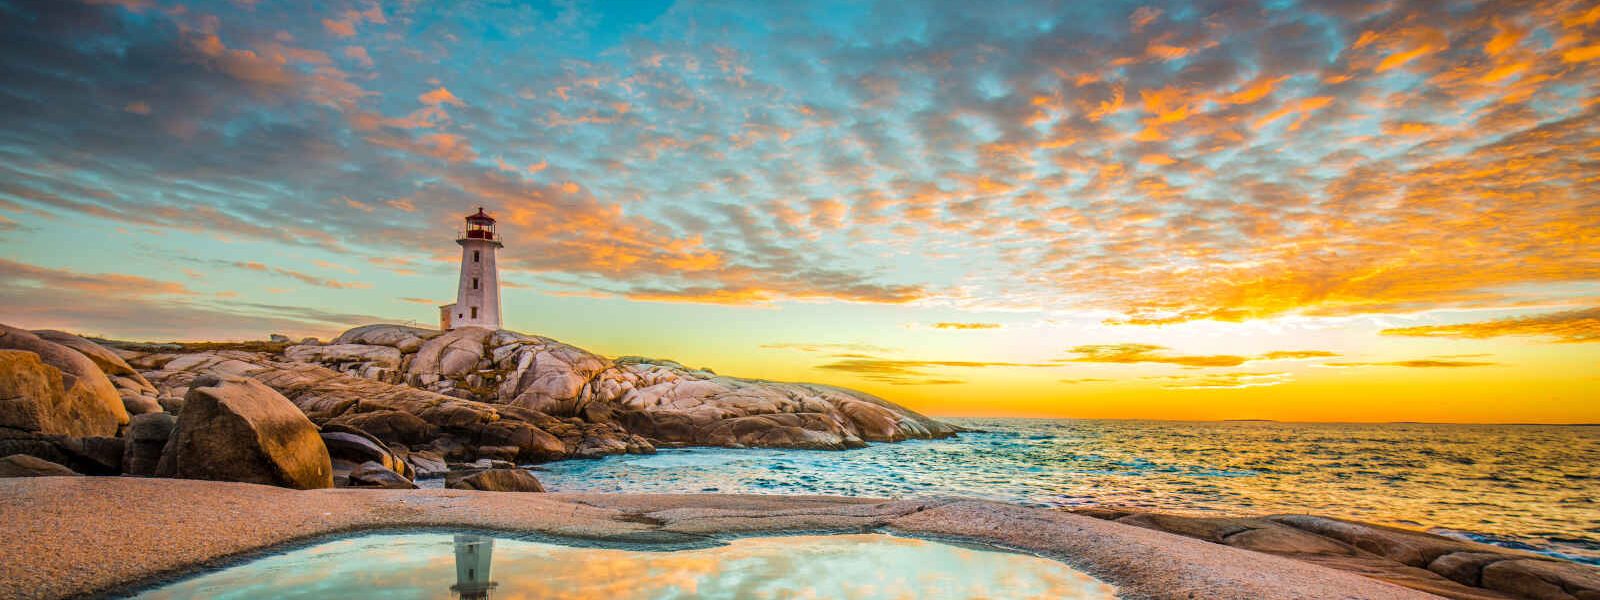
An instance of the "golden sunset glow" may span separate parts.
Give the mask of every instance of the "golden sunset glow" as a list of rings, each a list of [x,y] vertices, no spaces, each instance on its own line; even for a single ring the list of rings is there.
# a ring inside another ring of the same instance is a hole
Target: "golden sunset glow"
[[[851,386],[936,416],[1600,423],[1600,5],[1593,1],[1107,3],[976,5],[657,2],[491,6],[461,11],[427,3],[329,2],[316,15],[265,2],[7,2],[0,92],[0,296],[9,325],[127,339],[261,339],[272,333],[327,336],[366,322],[434,323],[455,292],[460,218],[480,206],[499,219],[505,328],[552,337],[605,354],[660,356],[727,375]]]

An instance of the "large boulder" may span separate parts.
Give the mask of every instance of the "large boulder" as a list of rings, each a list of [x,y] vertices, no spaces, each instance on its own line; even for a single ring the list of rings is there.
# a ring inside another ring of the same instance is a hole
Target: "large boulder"
[[[0,325],[0,426],[44,433],[74,436],[114,436],[120,426],[127,423],[129,416],[115,387],[95,363],[76,350],[43,339],[28,331]]]
[[[158,401],[156,388],[119,355],[108,348],[79,336],[55,330],[37,330],[32,332],[43,339],[75,350],[89,359],[106,375],[116,389],[129,416],[163,411]]]
[[[25,454],[15,454],[0,458],[0,478],[13,477],[70,476],[80,475],[69,468],[53,462]]]
[[[326,488],[333,486],[331,460],[314,424],[289,400],[261,382],[241,377],[207,374],[193,379],[185,398],[184,407],[161,459],[158,474],[183,478],[246,482],[303,489]]]
[[[462,377],[476,370],[485,356],[487,341],[494,332],[486,328],[464,327],[447,332],[427,341],[419,349],[408,367],[407,381],[414,384],[429,385],[443,378]]]
[[[327,421],[325,425],[336,425],[354,428],[365,432],[388,444],[398,444],[410,446],[424,444],[438,437],[438,428],[413,414],[398,410],[378,410],[367,412],[353,412],[340,415]]]
[[[372,462],[403,475],[409,475],[409,466],[379,439],[357,429],[330,424],[325,424],[320,436],[327,451],[337,470],[341,470],[339,463],[346,463],[346,467],[351,468],[367,462]]]
[[[446,476],[446,487],[452,489],[505,492],[545,492],[539,480],[525,469],[503,468],[501,469],[490,469],[474,472],[453,472]]]

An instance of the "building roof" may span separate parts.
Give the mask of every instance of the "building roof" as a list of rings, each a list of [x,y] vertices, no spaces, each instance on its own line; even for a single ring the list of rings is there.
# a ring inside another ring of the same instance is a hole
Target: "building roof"
[[[477,213],[467,216],[466,220],[470,222],[474,222],[495,223],[495,219],[484,212],[483,207],[479,207]]]

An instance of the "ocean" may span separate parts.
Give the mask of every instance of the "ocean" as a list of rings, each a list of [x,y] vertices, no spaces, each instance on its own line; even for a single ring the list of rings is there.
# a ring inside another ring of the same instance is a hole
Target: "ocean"
[[[1238,514],[1309,513],[1406,527],[1600,565],[1600,426],[1291,423],[1006,419],[945,419],[978,430],[953,439],[882,444],[846,451],[696,448],[665,449],[653,455],[628,455],[540,464],[537,474],[550,491],[813,494],[911,498],[956,495],[1051,507],[1109,505],[1183,513]]]

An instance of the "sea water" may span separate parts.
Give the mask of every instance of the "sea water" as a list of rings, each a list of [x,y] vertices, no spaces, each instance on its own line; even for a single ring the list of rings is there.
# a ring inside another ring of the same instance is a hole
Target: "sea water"
[[[1113,599],[1115,589],[1059,562],[1024,554],[879,534],[739,538],[717,547],[663,551],[582,547],[473,534],[412,533],[367,535],[331,541],[187,578],[137,595],[145,599],[202,598],[221,600],[273,600],[295,598],[454,598],[627,599],[898,598],[968,598]]]
[[[967,496],[1048,507],[1115,506],[1188,513],[1231,514],[1309,513],[1408,527],[1600,565],[1600,426],[1389,424],[1331,424],[999,419],[948,419],[980,431],[951,439],[883,444],[842,452],[754,449],[665,449],[653,455],[629,455],[543,464],[536,473],[550,491],[767,493],[900,497]]]

